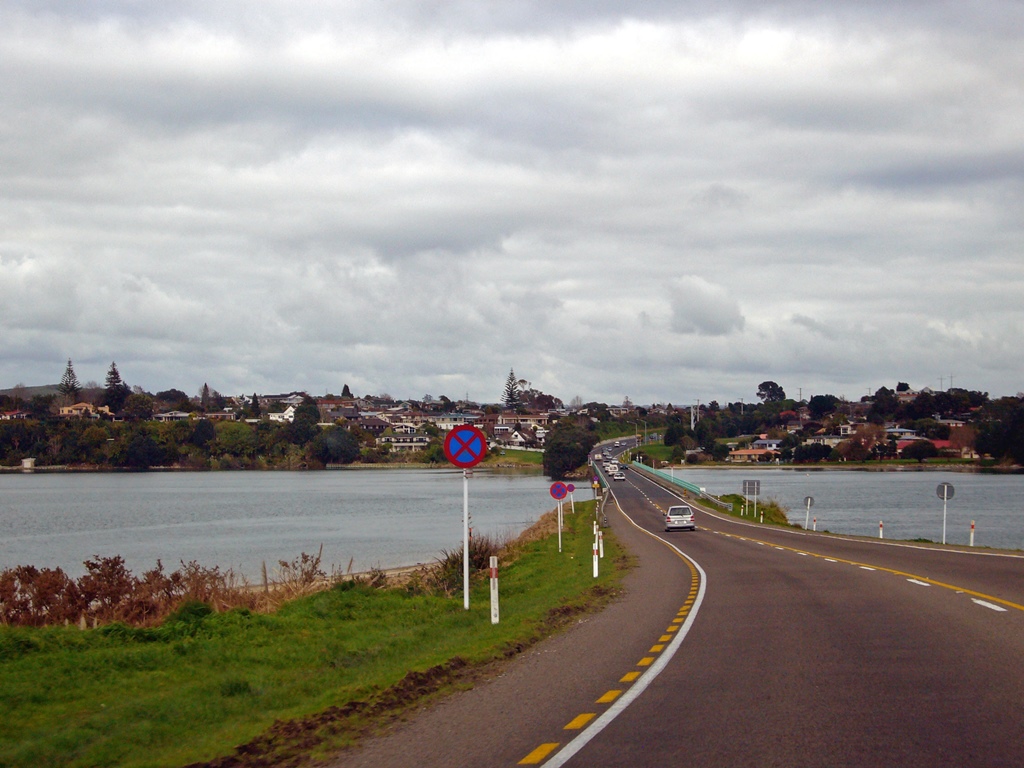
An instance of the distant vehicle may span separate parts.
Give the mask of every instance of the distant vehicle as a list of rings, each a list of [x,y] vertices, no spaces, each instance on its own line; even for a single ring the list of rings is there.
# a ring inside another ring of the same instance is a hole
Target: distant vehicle
[[[603,455],[600,451],[594,455],[595,460],[601,460],[603,459]]]
[[[677,506],[671,506],[666,513],[665,522],[665,530],[668,531],[683,529],[696,530],[694,513],[692,508],[686,505],[679,505]]]
[[[625,481],[626,479],[624,472],[620,471],[613,474],[613,480],[618,481]]]
[[[614,474],[620,472],[620,466],[617,462],[611,461],[613,462],[608,462],[605,466],[605,470],[610,474]]]
[[[621,445],[620,441],[616,440],[615,442],[614,440],[614,446],[618,447],[619,446]]]

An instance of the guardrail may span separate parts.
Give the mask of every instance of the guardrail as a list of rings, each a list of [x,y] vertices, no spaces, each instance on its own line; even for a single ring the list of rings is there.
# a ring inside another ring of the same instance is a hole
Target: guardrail
[[[631,468],[644,474],[657,482],[672,488],[681,488],[687,491],[703,500],[727,510],[731,510],[732,505],[706,492],[704,488],[684,480],[680,479],[665,471],[652,468],[634,460],[631,464]]]

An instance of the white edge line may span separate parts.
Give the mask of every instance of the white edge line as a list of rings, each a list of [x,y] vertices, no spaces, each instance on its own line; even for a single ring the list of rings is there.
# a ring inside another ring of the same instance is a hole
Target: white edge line
[[[706,583],[706,575],[702,568],[692,559],[670,542],[638,526],[631,517],[623,512],[624,516],[636,527],[668,545],[694,566],[699,574],[700,584],[697,596],[685,621],[668,646],[640,678],[601,715],[543,764],[544,768],[556,768],[563,765],[584,747],[632,703],[663,670],[679,648],[695,619],[704,596]]]
[[[971,598],[973,602],[981,606],[1000,612],[1006,612],[1008,609],[1002,606],[997,605],[986,601],[975,598]]]

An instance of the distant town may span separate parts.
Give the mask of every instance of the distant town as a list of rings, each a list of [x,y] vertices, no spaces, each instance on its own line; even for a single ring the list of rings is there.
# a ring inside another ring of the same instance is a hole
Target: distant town
[[[493,453],[508,462],[540,463],[516,452],[543,454],[544,470],[560,476],[586,463],[587,452],[601,440],[633,433],[640,437],[639,458],[653,464],[938,462],[1010,468],[1024,464],[1024,396],[991,397],[986,393],[954,388],[937,391],[900,382],[854,402],[825,393],[794,401],[777,382],[763,381],[756,389],[757,402],[634,405],[627,396],[621,404],[569,402],[542,392],[509,370],[500,402],[484,404],[444,396],[399,400],[388,395],[355,396],[346,384],[338,395],[314,396],[302,391],[225,396],[206,385],[193,396],[175,388],[153,393],[126,384],[112,362],[104,385],[81,386],[70,359],[59,384],[41,387],[19,386],[0,392],[0,467],[235,469],[320,468],[357,463],[442,464],[444,434],[461,425],[474,424],[486,434]]]

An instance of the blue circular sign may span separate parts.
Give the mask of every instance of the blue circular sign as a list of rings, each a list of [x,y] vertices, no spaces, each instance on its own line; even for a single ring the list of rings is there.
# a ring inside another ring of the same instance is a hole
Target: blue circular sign
[[[444,441],[444,452],[449,461],[456,466],[465,469],[475,466],[485,458],[487,450],[487,442],[486,437],[480,429],[471,425],[462,425],[456,427],[449,432]]]

